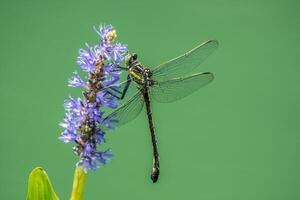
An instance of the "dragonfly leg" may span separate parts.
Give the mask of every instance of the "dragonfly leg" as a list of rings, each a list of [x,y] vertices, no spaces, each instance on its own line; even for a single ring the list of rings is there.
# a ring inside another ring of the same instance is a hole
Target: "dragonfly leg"
[[[128,71],[128,68],[127,67],[117,66],[116,69],[111,70],[111,72],[118,72],[123,70],[124,71]]]
[[[121,100],[124,99],[125,96],[128,89],[130,85],[131,81],[130,75],[127,76],[127,81],[125,86],[123,90],[124,91],[119,91],[118,89],[112,88],[108,88],[113,91],[115,91],[113,92],[110,92],[111,95]],[[120,96],[116,95],[114,92],[117,92]]]
[[[122,94],[121,99],[123,99],[124,98],[127,91],[129,87],[131,82],[131,78],[129,74],[127,77],[127,81],[124,89]]]

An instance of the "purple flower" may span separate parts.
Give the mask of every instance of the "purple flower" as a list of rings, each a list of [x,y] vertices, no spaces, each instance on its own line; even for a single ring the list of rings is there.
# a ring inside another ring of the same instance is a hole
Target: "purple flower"
[[[106,113],[101,109],[106,108],[114,109],[118,107],[119,101],[116,94],[108,87],[118,88],[120,77],[119,64],[124,61],[124,56],[127,52],[127,46],[115,42],[116,32],[111,25],[106,25],[94,30],[100,35],[100,40],[98,44],[94,46],[90,46],[86,43],[86,49],[80,49],[77,63],[82,70],[87,73],[86,83],[81,77],[78,72],[74,72],[74,76],[69,81],[69,86],[74,87],[83,87],[84,99],[70,97],[64,101],[64,105],[66,112],[64,120],[60,125],[64,130],[59,139],[67,143],[74,142],[76,146],[72,149],[79,157],[79,162],[75,165],[83,167],[85,172],[89,170],[96,170],[100,166],[107,163],[112,156],[111,150],[101,151],[96,149],[104,142],[106,142],[105,136],[105,132],[102,127],[110,129],[114,128],[113,124],[118,122],[112,118],[104,120],[103,115]]]
[[[71,96],[70,95],[69,99],[65,100],[64,102],[64,106],[66,110],[76,110],[81,109],[82,103],[79,97],[77,100],[75,99]]]
[[[77,135],[78,136],[76,132],[69,130],[65,130],[61,135],[59,138],[61,140],[66,143],[73,142],[77,139]]]
[[[92,139],[94,139],[96,144],[103,142],[106,142],[106,140],[104,136],[105,136],[105,132],[99,129],[96,131],[95,132],[95,133],[92,137]]]
[[[95,26],[94,29],[95,30],[97,34],[99,34],[102,39],[105,40],[110,32],[114,31],[113,26],[111,25],[103,25],[98,27],[100,28],[98,30]]]
[[[79,162],[75,165],[80,166],[81,166],[85,169],[84,170],[86,174],[88,170],[95,170],[100,167],[100,166],[105,164],[110,160],[112,156],[111,151],[109,148],[108,150],[107,150],[103,152],[97,152],[91,155],[92,156],[85,157],[81,157]]]
[[[74,75],[69,81],[69,82],[68,86],[73,87],[84,87],[86,84],[81,78],[78,72],[76,71],[75,70]]]
[[[81,122],[77,120],[78,121],[74,120],[74,117],[72,113],[68,112],[65,114],[64,121],[65,122],[60,123],[60,126],[65,129],[67,130],[71,130],[74,131],[80,127],[81,123]]]
[[[86,142],[82,144],[83,149],[81,153],[83,156],[84,157],[91,157],[96,151],[96,145],[92,143],[88,142]]]
[[[97,125],[99,122],[100,119],[101,121],[102,116],[104,113],[104,112],[99,110],[97,102],[93,102],[95,103],[87,103],[85,109],[85,116],[88,116],[90,121],[92,121],[96,123]]]
[[[102,55],[105,58],[109,60],[111,60],[110,54],[111,50],[112,47],[108,45],[106,41],[100,41],[100,45],[96,45],[94,51],[95,49],[95,53],[98,55]]]
[[[77,59],[77,63],[81,68],[83,71],[87,72],[91,72],[95,70],[95,65],[99,56],[97,52],[91,47],[87,44],[86,43],[87,50],[83,49],[80,49],[79,51],[79,55]]]
[[[124,56],[123,56],[125,52],[129,51],[128,50],[126,45],[118,44],[117,43],[111,51],[111,57],[113,57],[115,61],[116,62],[120,62],[124,60]]]
[[[96,162],[97,161],[101,164],[99,165],[104,164],[105,164],[112,158],[111,149],[107,149],[106,151],[102,152],[97,152],[95,155]]]

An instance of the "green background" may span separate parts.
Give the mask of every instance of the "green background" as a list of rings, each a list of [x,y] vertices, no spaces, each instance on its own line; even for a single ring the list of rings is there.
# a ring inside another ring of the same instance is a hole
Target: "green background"
[[[151,151],[150,140],[145,113],[127,125],[109,134],[107,146],[113,149],[114,157],[111,163],[100,170],[88,174],[85,195],[85,199],[174,199],[237,200],[300,200],[300,164],[299,105],[300,25],[299,2],[290,0],[274,1],[215,1],[211,0],[177,1],[98,1],[17,1],[8,2],[0,1],[0,54],[1,58],[0,77],[1,98],[0,103],[1,142],[0,147],[0,199],[24,199],[26,195],[28,174],[36,166],[42,166],[48,173],[58,196],[62,199],[69,199],[76,157],[72,153],[72,145],[62,143],[57,139],[62,130],[58,125],[64,116],[63,101],[70,94],[79,94],[78,90],[67,87],[67,81],[74,70],[79,70],[76,61],[78,49],[84,47],[85,41],[95,45],[99,37],[93,32],[93,26],[103,23],[114,25],[118,32],[118,41],[129,45],[130,50],[139,54],[140,59],[146,66],[155,66],[184,52],[209,39],[218,39],[220,43],[219,49],[202,64],[201,71],[209,71],[214,73],[216,77],[213,83],[184,99],[174,103],[153,105],[155,122],[158,135],[161,164],[161,176],[157,185],[150,182]]]

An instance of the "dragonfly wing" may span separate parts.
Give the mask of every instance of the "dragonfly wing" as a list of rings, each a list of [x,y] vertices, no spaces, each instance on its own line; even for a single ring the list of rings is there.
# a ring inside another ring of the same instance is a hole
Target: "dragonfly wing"
[[[204,72],[206,73],[197,73],[190,76],[181,78],[177,78],[161,82],[159,82],[151,87],[151,93],[154,99],[159,102],[166,103],[175,101],[183,98],[191,94],[197,90],[211,82],[214,78],[213,74],[209,72]]]
[[[160,65],[157,67],[153,69],[153,74],[152,76],[154,80],[159,81],[163,81],[171,79],[188,75],[194,69],[200,65],[218,46],[218,41],[214,40],[210,40],[208,41],[203,43],[186,53],[178,57]]]
[[[118,127],[123,125],[131,121],[137,117],[140,113],[144,105],[144,103],[143,97],[142,93],[140,89],[136,94],[131,97],[128,101],[119,106],[119,108],[118,108],[106,117],[105,117],[103,122],[104,126],[111,126],[113,122],[113,126],[117,126]],[[102,128],[104,128],[103,125]]]

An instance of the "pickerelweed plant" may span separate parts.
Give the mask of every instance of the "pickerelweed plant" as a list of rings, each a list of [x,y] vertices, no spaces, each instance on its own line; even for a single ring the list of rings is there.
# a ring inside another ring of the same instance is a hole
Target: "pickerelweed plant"
[[[86,44],[86,49],[79,49],[79,55],[77,59],[77,63],[81,69],[87,74],[84,80],[76,70],[73,76],[69,81],[68,85],[71,87],[81,87],[83,90],[83,98],[77,98],[70,96],[64,103],[66,113],[63,122],[59,125],[64,129],[59,138],[62,142],[70,143],[74,143],[73,152],[80,158],[76,164],[76,168],[74,177],[73,188],[71,199],[82,199],[85,176],[89,170],[95,170],[109,161],[112,156],[110,149],[102,151],[98,150],[101,143],[106,142],[105,135],[105,131],[100,128],[105,127],[109,129],[113,128],[114,119],[104,119],[105,112],[102,110],[105,108],[117,109],[119,102],[117,96],[109,88],[118,89],[120,77],[121,65],[127,52],[127,46],[116,42],[115,40],[117,35],[115,29],[110,25],[94,28],[99,37],[100,41],[97,45],[93,46]],[[30,177],[34,177],[34,180],[41,179],[35,176],[44,176],[43,180],[48,180],[47,176],[41,168],[37,168],[31,173]],[[27,199],[44,199],[46,198],[37,197],[34,191],[30,191],[34,187],[29,185],[37,182],[29,180],[28,194]],[[50,181],[46,183],[54,194],[50,199],[57,198],[51,187]]]

